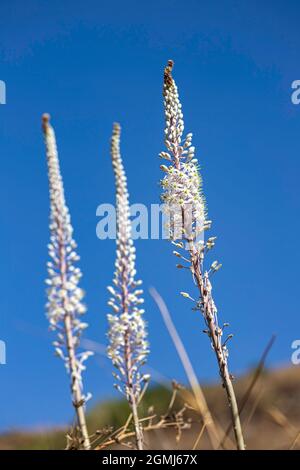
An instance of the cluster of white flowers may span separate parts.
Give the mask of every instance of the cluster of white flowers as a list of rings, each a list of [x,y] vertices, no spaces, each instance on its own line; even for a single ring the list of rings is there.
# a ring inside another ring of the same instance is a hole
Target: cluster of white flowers
[[[163,193],[161,198],[164,203],[164,210],[165,214],[172,218],[172,222],[169,220],[168,226],[171,239],[184,238],[195,238],[205,228],[206,208],[205,200],[202,191],[202,181],[201,176],[198,170],[198,162],[194,157],[195,149],[192,145],[192,132],[187,135],[182,143],[182,138],[184,127],[182,108],[179,98],[177,87],[171,74],[174,63],[170,60],[165,70],[164,79],[164,90],[163,88],[166,125],[165,132],[165,142],[168,152],[161,152],[159,156],[170,164],[161,165],[161,169],[166,173],[161,183],[163,189]]]
[[[54,131],[49,122],[49,115],[43,115],[43,123],[48,169],[50,200],[50,242],[48,247],[51,260],[47,264],[49,278],[45,281],[48,285],[47,294],[47,314],[50,324],[50,328],[57,331],[57,339],[54,343],[56,354],[63,360],[66,367],[71,376],[72,390],[73,394],[78,394],[78,386],[82,391],[82,372],[85,368],[84,362],[93,353],[89,351],[76,353],[79,344],[82,331],[89,325],[81,320],[82,315],[87,311],[82,301],[85,292],[78,286],[82,275],[80,269],[74,265],[80,259],[75,250],[77,246],[73,238],[73,229],[71,225],[70,216],[65,200],[63,183],[61,175]],[[80,394],[81,401],[86,402],[90,397],[90,393],[86,396]],[[73,401],[77,399],[74,395]]]
[[[107,287],[111,295],[108,304],[112,308],[112,313],[108,315],[109,327],[108,335],[109,339],[108,355],[119,372],[113,376],[120,382],[115,385],[118,390],[125,394],[128,400],[137,399],[141,391],[142,384],[150,377],[141,374],[140,368],[145,362],[148,352],[147,332],[145,322],[143,317],[144,311],[141,307],[144,301],[142,297],[143,292],[140,288],[142,281],[136,281],[135,257],[135,250],[131,236],[131,230],[129,200],[126,177],[120,153],[120,128],[119,124],[114,124],[113,133],[111,141],[111,153],[116,185],[117,243],[115,270],[112,286]]]
[[[176,257],[182,259],[187,265],[177,264],[177,268],[186,268],[192,273],[193,279],[199,290],[199,296],[196,300],[188,292],[181,292],[182,296],[195,304],[194,310],[198,310],[202,312],[207,328],[204,332],[208,335],[217,359],[219,370],[227,396],[232,415],[233,425],[238,449],[244,449],[244,444],[238,412],[238,408],[227,364],[228,355],[227,342],[233,336],[229,334],[226,340],[222,342],[223,331],[226,324],[220,329],[218,322],[217,308],[212,295],[212,286],[209,276],[219,270],[222,264],[215,260],[208,271],[204,269],[204,258],[206,253],[214,247],[216,237],[211,237],[204,243],[204,230],[210,228],[212,222],[207,220],[206,205],[202,190],[202,179],[198,169],[198,163],[195,157],[195,149],[192,145],[192,133],[187,134],[182,142],[184,127],[182,108],[179,98],[177,87],[172,76],[173,61],[169,61],[164,73],[164,86],[163,90],[166,126],[165,131],[165,142],[168,152],[161,152],[160,157],[166,160],[167,165],[161,165],[161,169],[166,173],[161,183],[163,190],[162,198],[164,212],[169,218],[167,226],[171,240],[176,247],[187,250],[189,254],[187,258],[176,251],[172,252]],[[183,246],[185,241],[187,246]]]

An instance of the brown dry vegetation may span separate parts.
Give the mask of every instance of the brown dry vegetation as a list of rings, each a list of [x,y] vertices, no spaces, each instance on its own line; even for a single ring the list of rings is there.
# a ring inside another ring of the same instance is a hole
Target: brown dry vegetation
[[[248,449],[300,449],[300,435],[297,441],[297,437],[300,430],[300,370],[298,366],[263,372],[258,379],[241,416]],[[190,428],[183,430],[179,441],[175,441],[178,434],[175,429],[163,429],[145,434],[145,449],[192,449],[203,424],[196,413],[189,409],[185,414],[185,419]],[[59,449],[65,447],[65,430],[52,430],[45,432],[13,432],[2,434],[0,438],[0,449]],[[101,403],[90,412],[88,416],[89,429],[93,431],[102,430],[112,425],[116,428],[123,425],[128,415],[128,410],[125,401]],[[225,430],[230,423],[230,419],[224,395],[219,385],[203,386],[203,388],[210,409],[216,422]],[[160,388],[151,389],[145,396],[140,413],[147,417],[149,405],[155,403],[154,412],[161,416],[167,409],[171,393],[168,389]],[[239,403],[241,403],[246,390],[253,376],[253,372],[235,382],[235,386]],[[183,389],[175,404],[174,411],[180,409],[186,401],[186,393]],[[202,449],[211,448],[205,432],[197,448]],[[234,448],[232,433],[227,441],[224,446],[228,449]],[[97,438],[98,444],[102,438]],[[174,417],[171,412],[170,419]]]

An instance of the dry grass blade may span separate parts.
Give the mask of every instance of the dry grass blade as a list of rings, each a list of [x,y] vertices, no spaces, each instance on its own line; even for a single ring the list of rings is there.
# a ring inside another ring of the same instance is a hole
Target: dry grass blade
[[[205,425],[203,424],[198,435],[196,440],[193,446],[192,450],[196,450],[201,439],[205,430]]]
[[[300,436],[300,433],[285,415],[283,412],[276,407],[272,406],[265,410],[266,412],[278,426],[282,427],[288,435],[292,438],[293,438],[292,444],[288,447],[289,450],[293,450],[297,444],[298,441]]]
[[[266,347],[256,368],[252,379],[245,393],[240,406],[239,411],[240,416],[244,410],[246,405],[257,382],[263,371],[265,364],[266,359],[276,339],[276,335],[273,334]],[[220,444],[221,447],[223,447],[228,436],[232,428],[232,423],[230,423]]]
[[[281,427],[286,430],[286,431],[290,436],[294,437],[297,430],[290,422],[283,412],[273,405],[274,406],[271,406],[265,410],[267,414],[271,417],[274,422]]]
[[[257,394],[253,403],[250,410],[249,414],[247,418],[243,424],[244,430],[246,430],[254,415],[261,400],[265,390],[262,388]]]
[[[216,449],[219,442],[220,442],[219,435],[208,407],[205,397],[198,381],[192,365],[183,343],[177,331],[167,307],[164,301],[155,288],[150,288],[150,293],[157,305],[159,310],[179,356],[185,371],[194,395],[197,405],[199,411],[202,416],[204,425],[207,430],[210,441],[213,448]]]
[[[298,432],[291,445],[289,448],[289,450],[293,450],[297,444],[300,437],[300,432]]]

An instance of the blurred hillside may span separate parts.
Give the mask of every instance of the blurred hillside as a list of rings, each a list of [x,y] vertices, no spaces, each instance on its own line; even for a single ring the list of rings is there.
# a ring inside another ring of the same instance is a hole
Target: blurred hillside
[[[260,375],[253,388],[241,416],[243,424],[245,439],[248,449],[300,449],[300,371],[299,366],[271,371],[265,371]],[[161,429],[145,433],[145,440],[147,448],[158,449],[189,449],[193,448],[202,426],[200,417],[193,410],[194,404],[190,401],[190,392],[184,389],[179,389],[173,408],[168,411],[172,391],[166,388],[158,387],[150,390],[145,395],[141,409],[141,416],[157,415],[158,417],[165,414],[170,422],[174,422],[177,413],[188,401],[188,405],[183,418],[187,428],[179,435],[175,428]],[[11,432],[0,435],[0,449],[65,449],[67,429],[54,429],[40,432]],[[94,434],[95,445],[105,441],[104,434],[108,436],[112,428],[117,429],[125,423],[128,416],[127,404],[122,400],[99,403],[88,415],[88,423],[90,432]],[[227,429],[230,422],[229,415],[222,388],[218,385],[203,386],[208,404],[216,423],[223,431]],[[254,375],[255,371],[235,381],[235,386],[239,403],[242,403]],[[205,432],[196,447],[200,449],[209,449],[210,445]],[[225,449],[233,448],[232,431],[225,443]]]

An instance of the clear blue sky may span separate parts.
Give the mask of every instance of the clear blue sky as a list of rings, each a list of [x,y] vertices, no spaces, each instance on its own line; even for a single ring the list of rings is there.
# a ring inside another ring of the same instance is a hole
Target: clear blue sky
[[[0,8],[0,79],[7,83],[7,104],[0,107],[0,147],[1,159],[0,182],[0,338],[7,342],[7,366],[0,366],[0,429],[22,426],[40,426],[67,422],[72,416],[66,376],[61,361],[54,357],[44,311],[48,231],[48,190],[44,149],[40,126],[41,113],[49,111],[56,129],[67,198],[80,251],[90,326],[86,336],[97,343],[105,344],[107,286],[111,281],[114,259],[114,241],[99,241],[96,237],[96,207],[103,202],[114,202],[113,177],[108,153],[112,121],[118,120],[123,125],[122,146],[130,186],[131,202],[158,203],[160,170],[157,155],[163,148],[162,72],[167,59],[174,58],[176,78],[184,108],[186,131],[194,133],[194,140],[203,169],[204,188],[213,225],[212,234],[219,238],[211,260],[218,259],[224,266],[215,278],[214,291],[221,319],[230,322],[235,337],[230,346],[230,362],[233,373],[243,373],[256,362],[273,332],[279,334],[268,361],[270,366],[290,364],[291,342],[300,338],[299,271],[299,234],[300,106],[291,105],[291,82],[300,78],[299,60],[300,42],[299,22],[300,6],[298,1],[132,1],[26,1],[2,0]],[[143,241],[136,242],[138,270],[146,289],[154,284],[164,296],[201,380],[217,380],[215,360],[207,339],[201,332],[202,320],[190,310],[190,304],[179,296],[179,290],[192,291],[189,277],[176,270],[171,247],[166,241]],[[146,305],[152,348],[149,365],[164,377],[184,380],[182,369],[156,307],[147,292]],[[90,359],[85,386],[94,396],[90,406],[98,400],[113,395],[110,363],[101,356]]]

